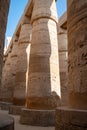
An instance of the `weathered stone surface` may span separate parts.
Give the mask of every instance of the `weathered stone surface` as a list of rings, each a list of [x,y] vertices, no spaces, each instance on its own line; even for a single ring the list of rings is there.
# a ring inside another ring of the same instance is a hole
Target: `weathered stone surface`
[[[66,30],[67,28],[67,11],[65,12],[64,13],[59,19],[59,27],[61,27],[61,28]]]
[[[59,102],[59,99],[57,95],[53,95],[55,96],[49,96],[37,97],[33,97],[27,98],[28,102],[27,100],[27,107],[32,109],[36,108],[37,109],[44,109],[44,110],[48,108],[50,110],[51,109],[55,109],[57,105],[57,103],[59,106],[60,104],[58,104]],[[55,94],[54,92],[53,94]],[[58,103],[57,102],[58,100]]]
[[[15,80],[16,70],[17,66],[16,68],[17,64],[17,60],[18,46],[18,37],[15,36],[12,40],[13,42],[11,50],[8,54],[8,55],[5,61],[2,73],[2,80],[1,95],[0,93],[1,97],[1,100],[5,102],[13,102],[13,96],[15,84]]]
[[[14,119],[11,117],[7,115],[4,115],[0,113],[0,130],[14,130]]]
[[[85,110],[76,109],[62,108],[58,108],[56,111],[56,130],[85,130],[87,127],[87,111]]]
[[[0,3],[0,89],[1,87],[1,77],[2,73],[3,59],[3,51],[4,47],[5,33],[6,29],[7,19],[9,7],[10,0],[4,1],[6,0],[1,0]]]
[[[11,72],[10,74],[11,61],[10,63],[11,57],[11,52],[9,52],[9,54],[3,68],[2,73],[2,85],[0,91],[0,100],[4,102],[8,102],[12,100],[12,92],[11,94],[12,90],[12,87],[10,83],[11,74],[10,76]],[[11,96],[11,100],[10,98]],[[5,72],[5,73],[4,74],[4,72]]]
[[[55,109],[57,106],[60,106],[60,96],[61,98],[60,90],[60,86],[59,67],[59,60],[58,49],[57,30],[57,16],[56,9],[55,0],[50,0],[46,1],[42,0],[35,0],[33,4],[33,11],[31,15],[32,33],[32,37],[29,57],[29,62],[27,79],[27,98],[26,103],[27,109],[23,109],[21,115],[20,122],[25,124],[43,126],[53,126],[55,123],[55,119],[54,115]],[[33,2],[31,1],[30,1],[31,3]]]
[[[69,82],[68,86],[70,87],[68,89],[69,93],[69,107],[65,108],[58,108],[56,111],[56,130],[86,130],[87,128],[87,89],[87,50],[86,41],[87,43],[87,5],[87,1],[85,1],[67,0],[68,4],[68,11],[67,9],[68,15],[67,23],[68,31],[68,46],[69,64],[68,69],[69,73],[68,76]]]
[[[17,62],[17,66],[16,70],[17,68],[15,79],[15,83],[14,92],[13,101],[15,105],[25,105],[26,91],[26,79],[27,63],[27,55],[26,50],[28,46],[29,43],[30,45],[30,41],[31,27],[29,23],[26,23],[28,24],[23,23],[21,28],[20,33],[18,44],[18,57]],[[24,21],[25,23],[25,20]]]
[[[34,126],[55,126],[55,110],[41,110],[29,109],[25,109],[23,108],[21,112],[21,114],[20,123]]]
[[[4,44],[5,36],[6,26],[8,13],[10,0],[5,1],[7,0],[0,0],[0,90],[1,88],[1,79],[2,73],[3,59],[3,52]],[[13,118],[10,117],[6,115],[2,115],[0,112],[0,130],[14,130],[14,122]]]
[[[67,92],[68,88],[68,79],[67,81],[68,77],[68,51],[67,47],[68,49],[67,35],[67,30],[63,29],[59,27],[58,28],[58,41],[59,55],[59,61],[60,75],[61,90],[61,105],[63,106],[67,106],[68,100],[68,90]]]
[[[55,21],[58,21],[57,17],[57,13],[55,4],[55,0],[51,1],[51,0],[46,1],[42,0],[41,1],[38,0],[34,1],[34,2],[33,6],[34,4],[33,8],[34,6],[31,20],[31,23],[35,22],[37,19],[44,18],[48,18],[49,20],[49,18]]]
[[[87,76],[87,44],[87,1],[85,0],[84,1],[68,0],[68,10],[67,19],[68,35],[68,39],[69,45],[68,43],[69,59],[69,103],[70,107],[82,109],[87,109]]]
[[[55,2],[55,0],[50,0],[46,1],[42,0],[41,1],[37,0],[34,1],[32,16],[31,18],[32,28],[32,36],[30,53],[29,70],[28,80],[27,95],[27,108],[32,109],[55,109],[56,107],[56,106],[60,105],[60,88],[59,69],[59,65],[58,58],[59,60],[58,53],[58,49],[57,30],[57,25],[56,21],[57,17]]]
[[[0,102],[0,108],[3,110],[9,110],[9,109],[12,104],[13,103],[4,102]]]
[[[16,115],[20,115],[21,113],[21,109],[24,107],[22,106],[10,105],[9,110],[9,114]]]
[[[8,104],[3,104],[5,103],[0,104],[1,108],[8,109],[10,108],[9,113],[14,114],[21,114],[20,122],[24,124],[32,125],[47,126],[51,126],[55,125],[55,107],[62,105],[67,105],[67,92],[68,94],[67,87],[67,47],[66,43],[67,39],[67,35],[64,30],[58,33],[59,39],[58,37],[59,43],[59,49],[58,51],[57,34],[57,20],[56,11],[55,0],[47,0],[49,1],[41,0],[36,0],[32,2],[30,9],[32,14],[30,18],[30,12],[28,16],[28,9],[27,16],[22,19],[23,20],[17,32],[18,36],[20,34],[18,46],[18,60],[16,54],[17,48],[14,49],[16,43],[14,43],[11,49],[5,62],[4,68],[3,75],[4,79],[2,79],[2,83],[6,85],[3,91],[1,91],[1,95],[0,99],[4,101],[8,101],[12,102],[13,99],[15,105],[24,105],[27,96],[26,104],[28,109],[24,109],[23,108],[21,112],[21,106],[11,106]],[[68,65],[69,73],[69,106],[77,109],[61,108],[57,109],[56,114],[56,130],[87,130],[87,110],[79,110],[82,109],[87,109],[87,71],[87,49],[86,45],[87,37],[87,0],[82,1],[68,0],[68,28],[69,50],[69,67]],[[2,73],[2,69],[3,63],[2,65],[3,55],[2,56],[3,49],[3,45],[0,44],[0,74]],[[0,8],[0,23],[4,22],[2,25],[0,24],[0,28],[4,25],[4,28],[6,25],[6,21],[3,22],[4,8]],[[32,42],[30,40],[30,31],[31,29],[29,21],[31,18],[31,23],[33,28],[32,31]],[[4,31],[0,30],[1,37],[0,42],[1,44],[5,38],[2,38]],[[61,95],[60,92],[60,81],[61,79]],[[66,23],[64,23],[63,28],[66,28]],[[8,4],[5,4],[4,0],[3,1],[7,9]],[[59,75],[59,66],[60,68],[60,78]],[[9,129],[13,128],[13,124]],[[1,81],[1,74],[0,76],[0,83]],[[3,16],[1,13],[3,10]],[[5,130],[9,128],[5,127]],[[33,43],[31,45],[28,43]],[[57,56],[59,52],[59,57]],[[14,61],[11,63],[12,59]],[[60,59],[60,64],[58,63]],[[61,98],[61,103],[59,102]],[[16,65],[17,62],[17,68]],[[20,30],[21,27],[21,32]],[[26,94],[27,91],[27,95]]]

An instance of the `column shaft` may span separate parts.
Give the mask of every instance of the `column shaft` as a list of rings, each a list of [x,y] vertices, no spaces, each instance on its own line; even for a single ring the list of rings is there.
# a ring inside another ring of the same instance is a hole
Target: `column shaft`
[[[14,104],[17,105],[25,105],[26,93],[26,80],[27,64],[27,54],[26,50],[28,46],[29,43],[30,45],[30,37],[31,31],[31,27],[29,23],[30,22],[26,23],[23,23],[21,28],[18,44],[18,53],[17,68],[15,80],[16,83],[14,91]]]
[[[58,108],[56,111],[56,126],[55,130],[86,130],[87,128],[87,0],[67,0],[68,5],[67,16],[68,16],[67,19],[68,37],[68,56],[69,60],[68,73],[68,86],[69,98],[69,102],[68,107],[64,108],[66,107]]]
[[[17,60],[18,46],[18,39],[15,35],[12,40],[13,41],[10,52],[9,52],[7,57],[5,61],[5,63],[3,67],[2,76],[2,80],[1,95],[1,100],[5,102],[13,102],[13,95],[15,84],[15,78],[16,72]]]
[[[57,18],[56,9],[55,0],[47,0],[49,1],[41,0],[35,0],[31,19],[32,27],[32,37],[30,54],[29,69],[29,75],[28,79],[29,79],[28,83],[27,94],[27,108],[38,109],[55,109],[59,104],[60,106],[60,95],[61,97],[60,91],[60,87],[59,68],[59,63],[58,50],[57,31],[57,24],[56,20]]]
[[[61,28],[57,29],[59,30],[58,33],[58,38],[59,52],[59,61],[60,75],[61,89],[61,106],[65,106],[66,105],[67,107],[68,99],[68,91],[67,93],[68,87],[68,85],[67,82],[68,84],[67,80],[68,76],[67,77],[68,69],[68,51],[67,46],[68,48],[67,39],[67,30]]]
[[[76,108],[87,109],[87,76],[87,0],[82,0],[78,1],[74,0],[68,0],[68,19],[67,18],[68,24],[68,39],[69,43],[68,47],[69,55],[69,87],[69,103],[70,107]]]
[[[10,0],[5,1],[5,0],[2,1],[2,0],[0,2],[0,88],[1,86],[1,77],[2,73],[3,61],[3,51],[4,47],[5,35],[6,27],[7,23],[7,19],[9,8],[9,6]]]

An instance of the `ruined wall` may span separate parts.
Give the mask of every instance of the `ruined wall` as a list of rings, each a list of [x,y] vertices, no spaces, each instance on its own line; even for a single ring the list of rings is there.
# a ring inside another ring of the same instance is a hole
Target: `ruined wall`
[[[2,73],[3,59],[3,51],[4,45],[5,33],[6,29],[7,19],[8,12],[10,0],[0,0],[0,88],[1,86],[1,77]]]

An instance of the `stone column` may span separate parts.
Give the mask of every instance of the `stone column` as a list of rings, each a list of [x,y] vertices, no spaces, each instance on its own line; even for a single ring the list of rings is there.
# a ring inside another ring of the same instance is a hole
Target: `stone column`
[[[31,125],[45,125],[51,126],[49,125],[54,125],[54,118],[53,113],[56,107],[59,106],[60,106],[60,100],[61,96],[60,91],[60,86],[59,67],[58,47],[57,34],[57,16],[55,0],[35,0],[33,4],[33,10],[31,19],[32,29],[32,36],[30,53],[29,70],[28,80],[27,96],[27,100],[26,104],[28,109],[23,111],[23,119],[21,116],[21,122],[26,124],[27,123]],[[35,122],[35,120],[36,116],[37,118]],[[33,114],[33,115],[31,114],[32,112]],[[33,116],[28,116],[31,115]]]
[[[69,107],[65,108],[61,108],[57,109],[56,114],[56,130],[78,130],[86,130],[87,128],[87,0],[67,0],[68,5],[67,16],[68,16],[67,18],[68,36],[68,54],[69,58],[68,73],[69,71],[68,78],[68,82],[69,100],[69,104],[68,102]]]
[[[5,35],[6,27],[7,23],[7,19],[9,7],[10,0],[4,1],[6,0],[1,0],[0,3],[0,88],[1,86],[1,77],[2,73],[3,59],[3,51],[4,47]]]
[[[1,0],[0,3],[0,94],[1,92],[1,79],[2,75],[3,61],[3,53],[4,49],[5,35],[7,22],[7,18],[9,9],[10,0],[4,1],[6,0]],[[1,96],[0,95],[0,97],[1,97]]]
[[[68,95],[67,88],[68,90],[67,84],[68,86],[67,81],[68,76],[67,78],[68,68],[68,48],[67,50],[68,45],[67,42],[68,44],[67,39],[67,30],[66,29],[62,29],[60,26],[58,29],[58,39],[59,53],[59,61],[60,75],[61,89],[61,106],[66,106],[68,102]]]
[[[11,42],[12,42],[12,45],[10,49],[10,52],[9,52],[3,68],[2,75],[2,80],[1,95],[0,93],[1,97],[0,99],[5,102],[9,102],[10,103],[11,102],[12,104],[13,100],[13,95],[15,83],[15,76],[16,72],[17,60],[18,46],[18,38],[15,36],[14,36]]]
[[[8,12],[9,8],[10,0],[0,0],[0,89],[1,87],[1,80],[2,74],[3,60],[3,53],[4,47],[5,35],[7,20]],[[5,129],[10,130],[14,130],[14,123],[13,118],[9,117],[10,116],[2,115],[0,112],[0,129],[3,130],[7,130]]]
[[[68,83],[69,91],[69,106],[73,108],[87,109],[87,76],[87,48],[86,44],[87,40],[87,2],[86,0],[82,1],[83,0],[79,1],[81,2],[73,0],[71,2],[68,0],[68,31],[69,51],[69,85]]]
[[[12,52],[11,48],[10,51],[9,51],[5,62],[3,67],[2,76],[2,84],[0,92],[0,100],[4,102],[11,102],[12,98],[11,100],[12,96],[12,94],[10,97],[9,93],[10,94],[11,87],[10,89],[11,85],[9,81],[11,77],[11,75],[9,74],[11,74],[10,70],[11,64],[11,50]]]
[[[14,90],[14,100],[13,98],[14,105],[16,105],[20,106],[25,105],[26,93],[26,79],[27,63],[27,55],[26,50],[28,46],[29,43],[30,45],[30,38],[31,30],[31,26],[29,22],[29,19],[26,17],[24,17],[21,27],[19,39],[18,44],[18,53],[17,68],[15,80],[16,84]]]
[[[30,54],[29,73],[29,82],[27,92],[27,108],[38,109],[53,109],[61,103],[57,102],[60,101],[60,87],[59,74],[59,70],[58,51],[57,30],[57,21],[56,7],[55,0],[50,0],[46,1],[42,0],[36,0],[34,3],[34,7],[33,9],[31,21],[32,23],[32,37]]]

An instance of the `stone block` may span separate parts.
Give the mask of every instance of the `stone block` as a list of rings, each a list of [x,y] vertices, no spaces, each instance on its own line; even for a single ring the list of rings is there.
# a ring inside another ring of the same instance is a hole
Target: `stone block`
[[[9,108],[9,114],[16,115],[20,115],[21,113],[21,109],[24,107],[22,106],[11,105]]]
[[[21,112],[20,123],[33,126],[46,126],[44,127],[49,126],[55,126],[55,110],[42,110],[28,109],[23,108]]]
[[[63,108],[58,108],[56,111],[56,126],[55,130],[85,130],[87,127],[87,110],[85,110],[73,109],[65,108],[61,107]]]
[[[4,115],[0,113],[0,130],[14,130],[14,119],[11,117],[7,115]]]
[[[2,102],[0,102],[0,106],[1,110],[9,110],[10,105],[12,105],[12,103]]]

